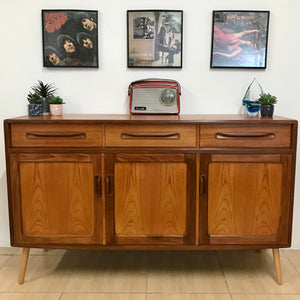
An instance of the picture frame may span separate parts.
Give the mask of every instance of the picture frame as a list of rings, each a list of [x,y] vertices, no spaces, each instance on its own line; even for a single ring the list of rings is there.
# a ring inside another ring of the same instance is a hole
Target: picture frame
[[[43,50],[43,67],[66,67],[99,68],[98,53],[98,10],[84,10],[56,9],[48,10],[41,10],[42,16]]]
[[[265,69],[267,65],[268,32],[270,11],[229,10],[214,10],[212,18],[212,32],[211,55],[210,68],[240,68]]]
[[[182,68],[182,54],[183,32],[183,10],[127,10],[127,68]]]

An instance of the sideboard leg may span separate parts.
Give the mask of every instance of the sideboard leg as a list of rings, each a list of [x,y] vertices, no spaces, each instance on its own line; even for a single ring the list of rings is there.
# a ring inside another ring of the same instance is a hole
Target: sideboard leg
[[[23,248],[23,251],[21,259],[21,263],[19,275],[18,282],[19,284],[23,284],[24,282],[25,275],[27,266],[28,258],[30,250],[30,248]]]
[[[273,255],[274,263],[276,274],[276,280],[279,285],[282,285],[282,276],[281,269],[280,258],[280,254],[279,249],[272,249]]]

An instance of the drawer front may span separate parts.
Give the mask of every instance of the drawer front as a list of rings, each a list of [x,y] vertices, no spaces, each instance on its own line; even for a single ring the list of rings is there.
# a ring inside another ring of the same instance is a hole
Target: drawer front
[[[101,125],[94,125],[90,124],[86,125],[66,124],[11,124],[12,146],[15,147],[101,147],[102,143],[102,129]]]
[[[248,125],[204,125],[200,127],[200,147],[249,147],[253,148],[268,147],[291,147],[291,126],[288,124],[281,124],[279,125],[266,125],[262,126]]]
[[[107,125],[105,131],[105,139],[107,147],[196,147],[196,125]]]

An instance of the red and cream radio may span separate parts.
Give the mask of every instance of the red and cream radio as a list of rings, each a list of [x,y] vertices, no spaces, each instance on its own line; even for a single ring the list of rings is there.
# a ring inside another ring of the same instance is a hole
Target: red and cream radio
[[[151,78],[149,79],[145,79],[132,82],[129,86],[128,90],[128,94],[130,97],[130,114],[179,114],[180,110],[180,101],[181,89],[180,85],[177,81],[168,79],[161,79]]]

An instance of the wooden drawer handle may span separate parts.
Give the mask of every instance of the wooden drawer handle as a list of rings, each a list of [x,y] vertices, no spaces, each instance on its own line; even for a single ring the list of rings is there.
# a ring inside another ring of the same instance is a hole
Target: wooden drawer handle
[[[201,174],[200,177],[201,185],[200,185],[202,192],[200,191],[201,198],[202,197],[206,197],[207,193],[207,178],[205,174]]]
[[[95,175],[94,178],[94,190],[96,197],[100,197],[102,192],[102,188],[101,190],[102,184],[102,179],[101,175]]]
[[[218,132],[215,134],[215,138],[218,139],[273,139],[275,138],[275,134],[274,133],[264,132],[260,132],[254,133],[256,132],[248,133],[230,133]]]
[[[86,137],[86,133],[82,132],[76,132],[72,131],[68,132],[43,131],[40,131],[36,132],[30,132],[26,133],[26,138],[31,139],[53,138],[66,138],[81,139],[85,139]]]
[[[111,175],[107,175],[105,178],[105,184],[106,196],[108,197],[112,197],[113,195],[113,176]]]
[[[121,138],[124,139],[178,139],[180,138],[180,134],[175,132],[168,133],[162,132],[156,132],[150,133],[152,132],[147,133],[141,132],[134,132],[132,133],[121,133]]]

